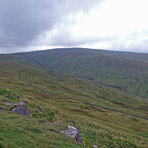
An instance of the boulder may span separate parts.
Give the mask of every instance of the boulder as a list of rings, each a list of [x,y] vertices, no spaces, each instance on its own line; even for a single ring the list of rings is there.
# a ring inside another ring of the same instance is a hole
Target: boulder
[[[80,143],[81,143],[81,136],[80,131],[76,128],[71,126],[67,126],[69,127],[65,130],[62,130],[61,132],[66,135],[73,138],[74,140]]]
[[[13,106],[10,110],[13,112],[14,112],[18,113],[22,115],[26,115],[30,116],[31,115],[28,109],[28,108],[27,104],[23,101],[22,102],[13,104]]]
[[[4,101],[3,103],[8,106],[13,106],[13,104],[7,101]]]

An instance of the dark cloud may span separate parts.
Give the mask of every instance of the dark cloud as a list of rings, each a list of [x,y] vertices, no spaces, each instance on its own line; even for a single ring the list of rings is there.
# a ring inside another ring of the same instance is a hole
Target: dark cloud
[[[99,48],[101,47],[111,49],[134,51],[137,47],[139,51],[147,51],[147,44],[148,38],[146,30],[148,30],[148,22],[146,18],[147,7],[143,8],[145,6],[146,0],[142,0],[133,6],[134,0],[129,1],[127,0],[123,1],[109,0],[0,0],[0,53],[16,52],[21,51],[25,51],[44,48],[57,47],[63,47],[78,46]],[[128,9],[130,11],[125,11],[125,8],[127,8],[127,4],[129,4]],[[131,6],[134,8],[132,12]],[[124,5],[119,4],[122,2]],[[142,4],[141,7],[138,5]],[[103,5],[105,7],[100,7]],[[139,11],[136,9],[139,8]]]
[[[54,12],[55,7],[55,3],[51,1],[45,0],[44,1],[38,0],[39,1],[33,0],[12,0],[14,1],[6,0],[1,0],[0,3],[0,28],[1,32],[0,36],[1,46],[5,47],[18,46],[23,46],[27,44],[31,40],[35,38],[39,34],[43,31],[48,30],[46,29],[51,29],[53,26],[57,21],[57,15],[55,11]]]
[[[76,12],[80,10],[86,10],[88,9],[97,2],[99,1],[97,0],[85,0],[80,0],[82,1],[76,0],[0,0],[0,48],[3,49],[16,48],[21,47],[25,47],[30,46],[30,44],[33,40],[37,39],[39,35],[48,30],[52,30],[54,26],[60,22],[63,16],[69,14],[67,13],[72,13]]]

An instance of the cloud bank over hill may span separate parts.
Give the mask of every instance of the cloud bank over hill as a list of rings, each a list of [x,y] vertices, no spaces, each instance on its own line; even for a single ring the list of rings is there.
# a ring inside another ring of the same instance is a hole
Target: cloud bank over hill
[[[147,42],[148,40],[148,22],[147,18],[148,10],[148,0],[80,0],[53,0],[37,0],[12,0],[14,1],[6,0],[0,0],[0,53],[4,53],[33,50],[50,48],[63,47],[80,47],[99,48],[111,50],[121,50],[141,52],[148,52],[147,48],[148,48]]]

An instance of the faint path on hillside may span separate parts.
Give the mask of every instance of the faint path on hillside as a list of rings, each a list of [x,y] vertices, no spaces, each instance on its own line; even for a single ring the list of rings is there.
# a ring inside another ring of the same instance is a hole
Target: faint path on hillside
[[[146,120],[148,120],[148,118],[141,116],[126,112],[116,109],[107,107],[104,107],[99,105],[93,104],[89,102],[80,100],[74,98],[63,96],[64,95],[53,94],[43,90],[36,86],[34,86],[30,83],[29,82],[22,79],[21,77],[21,73],[25,71],[24,70],[20,70],[19,72],[18,70],[18,80],[23,82],[30,86],[31,87],[38,90],[42,93],[48,95],[57,96],[55,97],[60,97],[62,99],[72,100],[75,101],[89,105],[92,107],[95,107],[101,109],[112,111],[120,113],[134,117],[139,118]]]

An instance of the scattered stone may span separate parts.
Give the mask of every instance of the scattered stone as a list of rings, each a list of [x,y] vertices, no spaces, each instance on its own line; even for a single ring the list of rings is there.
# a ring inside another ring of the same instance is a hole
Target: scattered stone
[[[44,108],[40,107],[38,107],[38,110],[44,112],[46,110]]]
[[[10,110],[13,112],[16,112],[22,115],[26,115],[30,116],[31,114],[28,109],[28,108],[27,104],[23,101],[22,102],[13,104],[13,106]]]
[[[17,96],[17,98],[21,101],[23,101],[21,96]]]
[[[98,146],[94,145],[93,148],[98,148]]]
[[[4,101],[3,103],[8,106],[13,106],[13,104],[7,101]]]
[[[56,122],[51,123],[55,126],[58,126],[58,123]]]
[[[15,96],[15,94],[11,93],[10,92],[10,96]]]
[[[27,122],[30,120],[26,119],[22,119]]]
[[[2,111],[5,111],[7,109],[0,107],[1,112]]]
[[[80,143],[81,143],[81,136],[80,131],[76,128],[71,126],[67,126],[69,127],[65,130],[62,130],[61,133],[62,133],[73,138],[74,140]]]
[[[57,131],[53,129],[49,129],[49,131],[56,132],[57,132]]]

